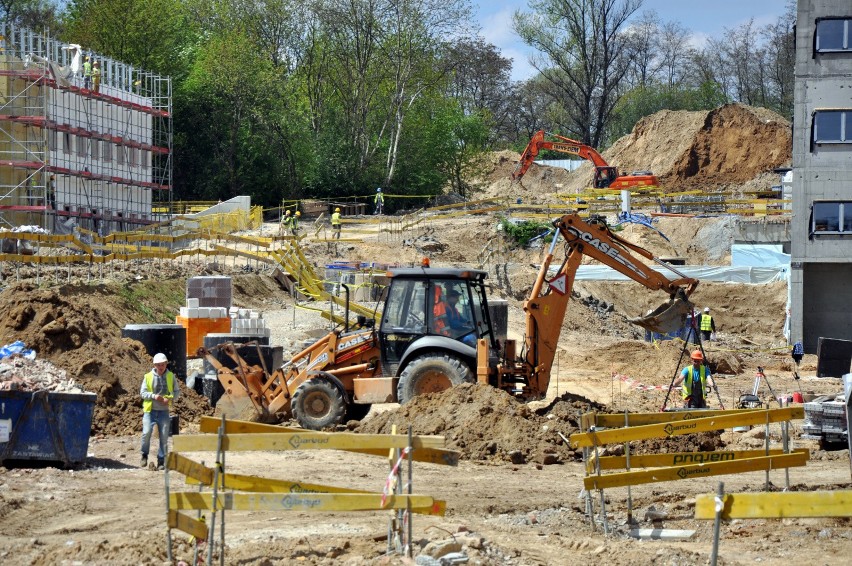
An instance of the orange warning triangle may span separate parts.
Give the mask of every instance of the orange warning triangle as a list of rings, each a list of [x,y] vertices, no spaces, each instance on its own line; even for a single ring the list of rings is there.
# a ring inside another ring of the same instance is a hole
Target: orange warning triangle
[[[554,279],[548,282],[549,285],[552,290],[562,295],[566,294],[567,276],[563,273]]]

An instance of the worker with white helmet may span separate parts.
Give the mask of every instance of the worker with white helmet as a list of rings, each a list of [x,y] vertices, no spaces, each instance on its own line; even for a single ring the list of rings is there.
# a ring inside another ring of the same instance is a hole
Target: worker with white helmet
[[[341,209],[338,207],[336,207],[333,214],[331,216],[331,222],[333,233],[332,237],[339,240],[341,235]]]
[[[157,353],[153,358],[153,369],[143,377],[139,395],[143,398],[143,427],[141,447],[141,467],[145,467],[147,463],[151,437],[155,425],[158,427],[159,445],[157,463],[158,469],[164,469],[165,457],[168,451],[168,439],[170,435],[170,413],[174,400],[178,398],[180,394],[178,382],[173,372],[167,369],[168,360],[165,354]]]
[[[702,339],[708,341],[712,339],[715,332],[716,332],[715,321],[710,314],[710,308],[706,306],[699,320],[699,328],[702,335]]]
[[[376,189],[376,193],[374,201],[374,215],[379,215],[383,214],[383,197],[382,190],[380,187]]]

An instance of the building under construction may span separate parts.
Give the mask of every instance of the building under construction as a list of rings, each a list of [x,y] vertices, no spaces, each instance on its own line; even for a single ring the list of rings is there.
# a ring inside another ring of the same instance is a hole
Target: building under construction
[[[133,230],[158,219],[154,211],[171,203],[171,80],[137,68],[7,23],[0,25],[0,207],[0,231],[24,225],[38,225],[50,231],[67,232],[76,226],[104,235],[111,232]],[[84,71],[87,62],[100,68],[87,78]]]

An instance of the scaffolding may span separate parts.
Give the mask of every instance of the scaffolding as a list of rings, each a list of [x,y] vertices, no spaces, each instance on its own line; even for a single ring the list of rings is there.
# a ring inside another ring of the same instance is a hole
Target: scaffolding
[[[117,231],[129,231],[163,219],[153,211],[172,208],[172,95],[170,79],[35,33],[28,29],[0,23],[0,229],[12,229],[25,225],[36,225],[54,232],[66,233],[78,226],[102,235]],[[82,64],[87,58],[99,64],[100,79],[84,78]]]

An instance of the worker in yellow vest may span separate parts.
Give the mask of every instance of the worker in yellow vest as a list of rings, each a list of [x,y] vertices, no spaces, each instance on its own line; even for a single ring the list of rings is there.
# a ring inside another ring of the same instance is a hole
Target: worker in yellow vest
[[[93,65],[92,71],[93,81],[93,90],[95,93],[99,93],[99,89],[101,80],[101,71],[99,62],[95,61]]]
[[[691,353],[692,364],[684,368],[679,376],[674,380],[673,385],[675,387],[682,385],[681,391],[684,402],[684,407],[691,408],[707,408],[706,396],[710,389],[708,388],[715,386],[710,370],[704,362],[704,357],[701,351],[697,349]]]
[[[170,434],[170,410],[180,394],[179,386],[174,373],[167,369],[168,360],[165,354],[157,353],[153,358],[153,369],[143,377],[139,395],[143,398],[143,427],[141,447],[141,467],[147,466],[151,435],[156,424],[159,438],[159,446],[157,462],[158,469],[164,469],[165,457],[168,451],[168,441]]]
[[[86,89],[90,89],[92,72],[92,65],[89,56],[86,56],[83,65],[84,87]]]
[[[376,189],[376,194],[374,200],[374,215],[383,215],[383,197],[382,190],[380,187]]]
[[[298,224],[301,214],[298,210],[293,214],[290,224],[291,233],[293,236],[297,236],[299,228]]]
[[[331,216],[331,224],[333,232],[333,238],[339,240],[341,236],[341,216],[340,211],[342,210],[338,207],[339,208],[335,208],[334,212]]]
[[[714,338],[713,334],[716,333],[715,322],[710,313],[710,307],[705,307],[699,321],[699,328],[702,335],[702,339],[708,341]]]

